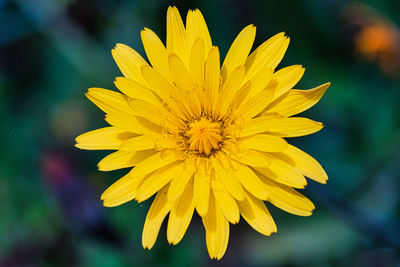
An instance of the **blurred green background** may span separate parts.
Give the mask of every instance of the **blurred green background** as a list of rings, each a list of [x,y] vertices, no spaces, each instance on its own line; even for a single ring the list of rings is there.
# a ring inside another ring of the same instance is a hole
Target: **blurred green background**
[[[140,1],[122,0],[0,0],[0,110],[2,119],[0,151],[0,266],[315,266],[400,266],[400,209],[400,32],[400,0],[377,0],[352,2],[339,0],[283,0],[277,1],[255,0]],[[182,242],[175,247],[167,245],[164,226],[152,251],[142,250],[141,233],[149,203],[139,204],[133,202],[111,209],[102,207],[99,197],[103,190],[127,170],[106,173],[97,171],[96,164],[107,152],[81,151],[74,147],[74,139],[78,134],[104,126],[103,113],[83,96],[88,87],[100,87],[114,89],[113,78],[121,75],[109,52],[117,42],[126,43],[144,55],[139,32],[144,26],[153,29],[165,41],[165,21],[167,6],[176,4],[184,18],[188,9],[199,8],[207,21],[213,40],[224,55],[235,37],[244,26],[252,23],[257,26],[256,46],[277,32],[284,31],[291,37],[291,44],[280,67],[299,63],[306,67],[306,73],[296,88],[308,89],[328,81],[333,83],[318,105],[304,115],[325,123],[325,128],[315,135],[289,140],[322,162],[330,178],[326,186],[311,182],[304,192],[317,206],[312,217],[296,217],[268,205],[278,227],[278,233],[269,238],[256,233],[243,220],[231,228],[230,242],[224,258],[218,262],[209,260],[206,248],[204,230],[198,217],[194,218]]]

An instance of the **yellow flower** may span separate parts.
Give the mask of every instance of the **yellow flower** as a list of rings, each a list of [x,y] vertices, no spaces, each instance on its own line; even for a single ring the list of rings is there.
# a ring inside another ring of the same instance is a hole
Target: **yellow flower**
[[[319,163],[306,153],[287,143],[284,138],[302,136],[314,133],[323,127],[321,123],[300,117],[290,117],[313,106],[328,88],[329,82],[310,90],[290,89],[302,78],[304,67],[295,65],[274,71],[284,55],[290,40],[281,32],[265,42],[249,55],[255,36],[256,28],[252,25],[245,27],[233,42],[221,67],[218,47],[213,46],[204,18],[199,10],[188,11],[185,27],[176,7],[169,7],[167,14],[167,35],[166,48],[154,32],[146,28],[140,34],[150,65],[137,52],[125,45],[118,43],[111,53],[124,76],[116,78],[115,85],[123,93],[97,88],[90,88],[86,96],[107,114],[105,119],[111,126],[96,130],[80,135],[76,140],[78,148],[93,150],[118,150],[99,161],[98,170],[107,171],[131,167],[131,171],[108,188],[101,197],[107,207],[117,206],[134,199],[141,203],[156,194],[145,221],[142,242],[144,248],[152,248],[157,238],[162,223],[168,213],[167,240],[175,245],[183,238],[195,210],[201,217],[205,228],[207,249],[211,258],[220,259],[226,251],[229,235],[229,223],[238,224],[240,215],[257,231],[268,236],[278,230],[264,202],[268,201],[283,210],[301,216],[309,216],[314,208],[313,203],[293,188],[304,188],[307,182],[304,176],[321,183],[327,182],[327,175]]]

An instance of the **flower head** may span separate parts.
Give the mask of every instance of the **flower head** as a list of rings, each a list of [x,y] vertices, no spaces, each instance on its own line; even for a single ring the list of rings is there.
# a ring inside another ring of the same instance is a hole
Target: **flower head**
[[[290,117],[313,106],[328,88],[329,82],[310,90],[291,89],[303,76],[304,68],[298,64],[275,71],[289,44],[289,38],[282,33],[277,34],[262,44],[250,54],[256,30],[253,25],[246,26],[233,42],[221,66],[218,47],[213,46],[205,21],[199,10],[189,11],[184,25],[176,7],[169,7],[167,14],[167,39],[166,48],[154,32],[146,28],[140,33],[149,63],[128,46],[119,43],[111,52],[124,77],[117,77],[114,84],[123,93],[97,88],[90,88],[86,96],[106,113],[106,120],[111,126],[89,132],[77,137],[76,146],[83,149],[101,149],[118,150],[98,162],[99,170],[108,171],[130,167],[134,167],[123,177],[110,186],[101,196],[105,206],[111,207],[120,205],[134,199],[141,203],[156,194],[144,224],[142,243],[144,247],[149,249],[154,245],[163,221],[168,214],[167,239],[172,244],[178,244],[183,237],[195,211],[201,216],[205,229],[207,246],[210,257],[220,259],[226,251],[229,234],[229,225],[238,223],[241,215],[255,230],[267,236],[278,230],[264,202],[267,201],[288,212],[302,216],[310,216],[315,205],[293,188],[304,188],[307,182],[304,176],[325,184],[327,178],[326,173],[316,160],[301,150],[287,143],[284,138],[308,135],[321,129],[323,124],[301,117]]]

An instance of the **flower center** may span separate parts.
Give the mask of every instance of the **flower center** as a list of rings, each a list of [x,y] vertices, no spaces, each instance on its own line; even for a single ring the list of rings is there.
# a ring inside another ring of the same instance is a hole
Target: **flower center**
[[[220,149],[222,145],[223,137],[223,126],[220,122],[209,119],[205,117],[202,117],[197,120],[189,123],[188,126],[188,130],[184,133],[188,140],[187,144],[190,151],[196,152],[200,155],[205,156],[209,156]]]

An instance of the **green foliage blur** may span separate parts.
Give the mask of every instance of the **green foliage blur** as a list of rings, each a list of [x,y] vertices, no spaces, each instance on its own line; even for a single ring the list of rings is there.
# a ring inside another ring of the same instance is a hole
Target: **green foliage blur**
[[[374,0],[353,2],[340,0],[248,0],[147,1],[131,0],[0,0],[0,111],[2,115],[0,153],[0,266],[315,266],[398,266],[400,259],[400,180],[400,45],[399,20],[400,2],[395,0]],[[95,165],[108,152],[100,151],[81,151],[73,146],[77,135],[106,125],[103,113],[85,98],[84,94],[89,87],[114,88],[113,79],[121,75],[109,52],[117,42],[128,44],[144,56],[139,31],[145,27],[152,29],[165,41],[165,12],[169,5],[176,5],[184,18],[188,9],[199,8],[206,19],[215,45],[219,46],[223,57],[240,29],[249,24],[257,25],[256,45],[282,30],[291,38],[291,44],[280,67],[298,63],[306,67],[306,73],[296,88],[308,89],[329,81],[333,84],[319,103],[303,115],[324,123],[325,128],[316,134],[288,141],[314,156],[325,168],[330,178],[326,186],[310,181],[305,193],[317,206],[312,217],[293,216],[268,205],[278,227],[278,233],[268,238],[257,233],[243,221],[231,227],[230,242],[224,258],[219,262],[209,260],[201,220],[196,215],[182,242],[175,247],[167,244],[164,224],[154,248],[150,252],[141,247],[141,233],[150,200],[140,205],[133,201],[112,209],[102,207],[99,195],[112,183],[127,171],[99,172]]]

